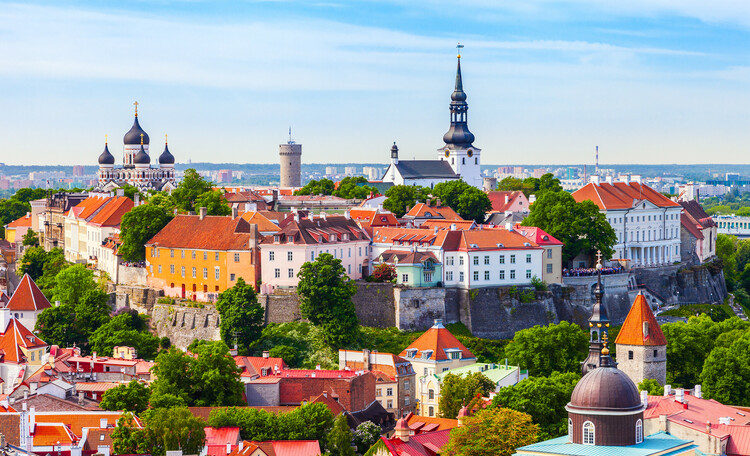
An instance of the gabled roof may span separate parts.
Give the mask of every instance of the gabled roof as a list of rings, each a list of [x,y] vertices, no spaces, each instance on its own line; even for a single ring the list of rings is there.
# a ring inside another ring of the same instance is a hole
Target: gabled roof
[[[234,219],[230,216],[206,216],[202,221],[198,215],[177,215],[158,233],[148,241],[145,245],[169,248],[177,248],[207,250],[249,250],[250,233],[250,225],[247,221],[240,217]]]
[[[585,200],[590,200],[596,204],[601,210],[628,209],[634,207],[635,204],[641,201],[647,201],[656,206],[661,208],[672,207],[679,207],[679,204],[675,202],[648,186],[635,182],[626,183],[622,182],[615,183],[602,183],[598,184],[590,183],[573,193],[572,195],[577,202],[581,202]]]
[[[516,225],[515,230],[528,239],[535,243],[539,245],[563,245],[563,243],[540,228],[536,227],[531,227]]]
[[[615,343],[625,345],[654,346],[663,346],[667,345],[667,341],[647,301],[641,292],[636,297],[616,339]],[[645,325],[648,332],[644,334]],[[649,324],[644,325],[645,321]]]
[[[403,218],[433,218],[449,220],[463,220],[450,206],[433,206],[423,203],[418,203],[406,213]]]
[[[380,243],[393,244],[394,246],[407,245],[440,246],[447,250],[456,250],[460,239],[460,231],[444,230],[438,229],[436,233],[434,229],[410,228],[393,228],[387,227],[374,229],[373,235],[372,239],[374,243]]]
[[[110,198],[104,207],[90,219],[88,223],[95,226],[112,227],[119,227],[123,215],[131,210],[134,206],[133,201],[129,198],[121,195],[120,197]]]
[[[440,262],[435,256],[432,252],[409,252],[406,256],[398,261],[399,265],[405,264],[414,265],[418,265],[422,264],[428,260],[432,260],[435,264],[440,264]]]
[[[460,177],[454,171],[448,162],[444,160],[399,160],[398,164],[394,165],[403,179],[436,178],[457,179]]]
[[[51,307],[50,303],[29,275],[25,274],[15,292],[8,302],[7,307],[13,311],[40,311]]]
[[[448,430],[458,427],[458,420],[456,419],[422,416],[414,415],[413,413],[409,413],[405,418],[409,427],[416,433],[429,431]]]
[[[701,231],[702,227],[700,223],[693,218],[690,214],[683,211],[680,215],[680,220],[681,226],[687,230],[693,237],[699,240],[703,240],[704,236]]]
[[[10,299],[6,293],[4,291],[0,290],[0,307],[5,307],[8,303]]]
[[[204,427],[205,435],[205,445],[222,445],[225,447],[227,443],[234,445],[238,444],[240,441],[240,427],[224,427],[216,428],[208,426]]]
[[[434,361],[449,360],[450,356],[448,350],[460,350],[462,359],[475,359],[475,356],[446,328],[439,321],[429,329],[398,355],[408,360],[429,360]],[[413,358],[406,355],[407,353],[414,349],[418,350]],[[427,358],[422,358],[423,354],[430,356]]]
[[[294,245],[313,245],[355,241],[369,239],[367,234],[353,219],[342,216],[335,216],[327,215],[326,217],[316,216],[312,220],[307,217],[287,217],[281,224],[281,230],[264,238],[264,243],[273,244],[275,236],[281,236],[282,243],[287,243],[287,238],[292,237]],[[343,241],[343,234],[348,234],[349,241]]]
[[[513,212],[528,211],[528,201],[522,191],[489,191],[487,195],[492,205],[492,211],[499,212],[511,211]],[[522,205],[525,199],[527,205]]]
[[[2,362],[23,363],[27,362],[21,348],[30,349],[46,347],[46,343],[30,331],[15,318],[11,318],[7,328],[0,336],[0,353],[3,353]]]
[[[252,444],[256,444],[267,456],[317,456],[321,454],[319,442],[316,440],[290,440],[286,441],[278,441],[252,442]]]
[[[109,201],[112,197],[97,195],[95,196],[90,196],[85,199],[72,208],[71,209],[75,217],[87,220],[91,217]]]
[[[498,227],[498,228],[474,230],[466,230],[460,232],[460,238],[457,250],[474,251],[483,250],[522,249],[538,249],[539,245],[532,241],[515,230],[510,231],[506,229]]]
[[[73,432],[65,425],[61,423],[37,423],[33,433],[33,446],[50,446],[58,444],[67,445],[73,444],[77,439]]]
[[[280,230],[280,226],[270,220],[258,211],[250,211],[242,213],[241,218],[242,218],[251,224],[257,225],[259,233],[267,233],[276,232]]]
[[[459,220],[431,219],[427,220],[420,225],[420,228],[431,228],[452,229],[467,230],[476,228],[478,226],[474,220]]]
[[[396,437],[389,438],[385,437],[380,437],[390,452],[394,456],[436,456],[441,448],[448,443],[450,436],[450,429],[422,433],[410,436],[407,442],[403,442],[400,438]]]
[[[269,370],[268,376],[269,375],[288,368],[282,358],[271,357],[234,356],[235,364],[243,370],[241,376],[249,376],[251,377],[256,375],[261,376],[264,368]]]
[[[716,226],[716,222],[705,211],[698,201],[694,200],[688,201],[680,201],[679,203],[687,214],[689,214],[691,218],[701,225],[701,228],[707,228],[711,227]]]
[[[126,412],[90,411],[92,412],[76,411],[68,412],[36,412],[35,419],[37,423],[64,423],[76,436],[82,436],[82,432],[84,428],[99,428],[102,419],[107,419],[107,425],[116,425],[117,420]]]
[[[27,213],[19,218],[7,224],[7,228],[32,227],[32,218],[30,213]]]

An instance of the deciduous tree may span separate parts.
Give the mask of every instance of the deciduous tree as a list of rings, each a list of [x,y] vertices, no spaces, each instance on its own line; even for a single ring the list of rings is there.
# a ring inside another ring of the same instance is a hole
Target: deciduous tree
[[[455,419],[457,416],[462,406],[473,400],[477,395],[484,396],[488,396],[491,391],[494,391],[496,385],[486,376],[479,372],[474,372],[463,375],[456,375],[449,372],[443,379],[440,388],[439,409],[441,417]]]
[[[132,209],[123,215],[121,223],[121,235],[122,244],[119,250],[123,258],[127,261],[137,262],[145,260],[145,244],[172,220],[173,214],[165,211],[164,207],[150,204],[142,204]]]
[[[476,415],[466,418],[463,426],[452,429],[450,433],[450,440],[442,449],[440,454],[447,456],[509,456],[515,453],[515,449],[537,442],[538,426],[533,423],[529,415],[510,409],[495,407],[477,412]]]
[[[129,346],[135,348],[140,358],[147,359],[155,359],[159,346],[159,338],[155,336],[145,329],[138,329],[139,324],[134,322],[134,318],[139,321],[142,317],[138,316],[136,311],[135,317],[129,313],[123,313],[113,317],[90,335],[89,339],[91,346],[91,350],[103,354],[112,353],[114,346]]]
[[[128,384],[122,384],[105,392],[100,403],[100,407],[105,410],[112,411],[116,411],[123,410],[139,414],[147,409],[150,395],[150,391],[147,386],[135,380],[131,380]]]
[[[353,441],[357,449],[357,453],[363,455],[380,439],[382,430],[379,426],[370,421],[365,421],[357,426],[353,434]]]
[[[335,190],[335,185],[333,181],[329,179],[323,178],[318,181],[314,180],[309,181],[306,185],[294,192],[295,195],[332,195]]]
[[[580,363],[586,356],[588,344],[588,338],[581,328],[562,320],[559,324],[551,324],[547,326],[536,326],[516,332],[513,339],[506,348],[506,353],[512,363],[528,370],[530,375],[539,376],[549,376],[553,371],[564,372],[580,372]]]
[[[705,361],[700,377],[704,390],[706,398],[713,399],[723,403],[741,406],[750,406],[750,357],[750,330],[745,330],[743,335],[737,339],[727,348],[718,346],[713,349]]]
[[[664,387],[659,384],[656,380],[647,378],[638,384],[639,391],[647,391],[649,395],[658,396],[662,396],[664,393]]]
[[[378,192],[376,188],[366,185],[370,182],[365,177],[360,176],[356,177],[346,177],[340,181],[338,186],[333,193],[334,196],[347,199],[364,199],[368,197],[371,192],[377,194]]]
[[[205,179],[194,169],[190,168],[185,171],[183,178],[172,193],[172,197],[177,207],[184,211],[194,211],[196,207],[196,201],[200,195],[204,194],[212,189],[212,182]]]
[[[243,352],[260,337],[264,321],[264,311],[258,302],[254,288],[245,282],[242,277],[238,279],[234,286],[221,293],[216,301],[216,308],[220,315],[220,333],[223,341],[230,346],[236,342]]]
[[[232,212],[228,204],[221,191],[217,190],[211,190],[201,194],[196,198],[195,203],[196,212],[201,207],[207,207],[207,215],[222,216],[230,215]]]
[[[407,210],[415,205],[417,201],[426,201],[429,195],[430,190],[426,188],[418,186],[400,185],[395,185],[387,190],[385,194],[387,198],[383,203],[383,207],[387,210],[391,211],[397,217],[402,217],[407,211]]]
[[[359,325],[352,298],[356,291],[356,284],[348,277],[340,259],[334,258],[331,254],[323,253],[315,261],[304,263],[298,274],[299,280],[297,288],[297,292],[300,297],[300,311],[302,315],[315,325],[323,328],[323,336],[326,343],[334,347],[342,346],[355,338]]]
[[[352,446],[352,441],[353,435],[347,423],[346,416],[343,414],[339,414],[334,421],[333,427],[327,437],[326,441],[328,452],[333,456],[354,456],[355,452]]]
[[[478,223],[483,223],[486,217],[486,213],[493,207],[486,193],[472,186],[461,180],[454,180],[436,184],[432,191],[432,195],[440,199],[442,204],[450,207],[456,211],[461,217],[467,220],[474,220]]]
[[[29,228],[23,237],[22,243],[24,247],[34,247],[39,246],[39,240],[38,233],[33,230],[34,229]]]

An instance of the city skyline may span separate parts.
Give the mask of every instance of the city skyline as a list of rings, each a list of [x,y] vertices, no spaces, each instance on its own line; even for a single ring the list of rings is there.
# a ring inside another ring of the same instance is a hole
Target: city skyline
[[[420,6],[396,1],[348,3],[140,1],[110,9],[89,1],[8,3],[0,12],[0,84],[7,88],[0,97],[0,151],[7,164],[95,164],[107,134],[112,154],[121,162],[122,137],[132,122],[133,102],[138,100],[141,124],[151,137],[152,164],[163,147],[163,134],[170,134],[170,148],[179,162],[274,163],[291,124],[293,137],[303,145],[302,163],[387,162],[390,145],[396,140],[403,158],[433,159],[449,124],[448,104],[455,71],[455,44],[464,43],[462,68],[469,106],[469,123],[486,164],[593,163],[596,144],[600,149],[600,163],[712,163],[720,150],[722,163],[742,163],[750,141],[750,13],[741,2],[682,2],[660,1],[608,6],[588,1],[515,3],[472,1],[456,6],[443,0]]]

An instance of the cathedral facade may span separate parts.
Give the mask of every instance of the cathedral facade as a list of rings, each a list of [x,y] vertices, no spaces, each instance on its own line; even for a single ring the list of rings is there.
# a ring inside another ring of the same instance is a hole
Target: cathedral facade
[[[125,185],[130,185],[142,190],[170,191],[176,188],[175,169],[174,170],[175,158],[169,151],[166,139],[164,151],[160,155],[156,164],[152,166],[149,151],[150,138],[146,132],[140,127],[136,103],[134,124],[124,137],[123,162],[121,166],[115,165],[115,158],[109,151],[107,142],[105,140],[105,148],[98,159],[99,166],[97,191],[111,191]]]

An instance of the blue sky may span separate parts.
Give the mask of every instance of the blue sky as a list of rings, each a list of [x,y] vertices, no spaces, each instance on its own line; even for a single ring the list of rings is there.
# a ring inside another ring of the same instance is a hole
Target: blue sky
[[[588,0],[341,1],[58,1],[0,3],[0,162],[19,164],[94,164],[108,133],[111,150],[120,161],[122,137],[132,123],[133,101],[138,100],[141,124],[151,137],[152,155],[163,148],[163,134],[169,134],[170,149],[179,161],[276,163],[279,142],[285,142],[290,125],[295,139],[303,144],[303,162],[387,162],[392,141],[398,142],[402,157],[432,158],[449,124],[448,105],[455,72],[455,43],[464,43],[462,67],[469,106],[469,124],[486,164],[536,163],[545,164],[593,162],[594,148],[599,145],[601,163],[747,163],[750,155],[750,8],[746,0],[638,0],[623,2]]]

